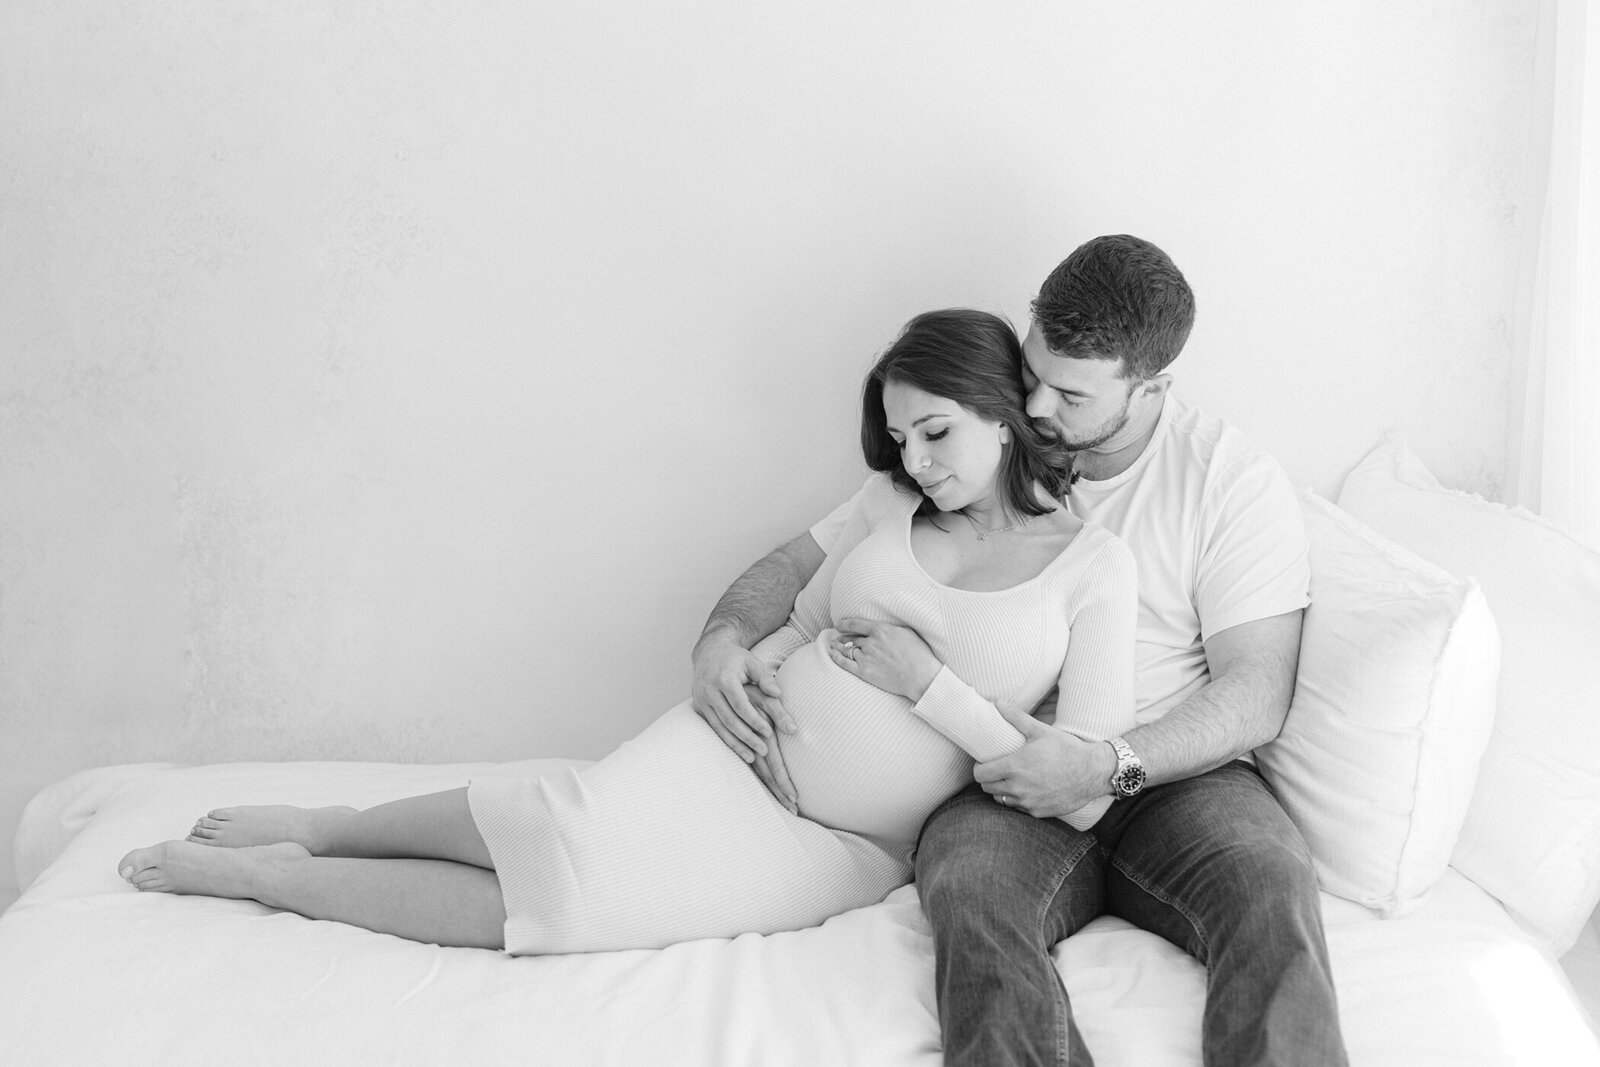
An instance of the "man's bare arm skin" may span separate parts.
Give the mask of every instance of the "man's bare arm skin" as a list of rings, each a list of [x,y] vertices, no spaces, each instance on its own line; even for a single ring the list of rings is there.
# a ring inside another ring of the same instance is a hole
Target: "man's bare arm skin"
[[[1177,781],[1220,767],[1276,737],[1282,728],[1294,690],[1303,612],[1297,611],[1232,627],[1204,642],[1212,679],[1158,721],[1137,728],[1123,735],[1145,766],[1149,785]],[[1030,738],[1022,750],[1001,759],[978,765],[974,776],[992,796],[1004,793],[1014,798],[1012,805],[1039,817],[1056,817],[1106,794],[1117,760],[1105,742],[1085,742],[1059,731]]]
[[[1144,764],[1150,784],[1182,780],[1227,764],[1279,736],[1294,692],[1304,611],[1297,611],[1236,626],[1215,635],[1204,644],[1212,680],[1161,719],[1132,731],[1125,736]]]
[[[799,593],[821,567],[826,555],[808,531],[779,547],[751,566],[727,589],[714,608],[693,651],[692,705],[729,748],[745,760],[778,799],[794,810],[797,798],[773,734],[774,726],[791,733],[795,726],[782,705],[775,674],[748,649],[784,624]]]

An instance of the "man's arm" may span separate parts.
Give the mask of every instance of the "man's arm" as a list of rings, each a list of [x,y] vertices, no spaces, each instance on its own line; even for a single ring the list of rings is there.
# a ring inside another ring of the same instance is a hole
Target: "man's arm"
[[[1204,642],[1211,680],[1160,719],[1123,735],[1143,762],[1150,785],[1181,780],[1220,767],[1278,736],[1294,691],[1303,610],[1233,626]],[[1084,742],[1058,730],[1033,734],[1023,748],[1009,757],[977,765],[975,777],[991,795],[1006,794],[1017,799],[1013,804],[1038,817],[1058,817],[1108,793],[1117,760],[1110,746],[1102,742]]]
[[[1124,735],[1143,762],[1150,785],[1180,780],[1220,767],[1279,736],[1294,692],[1304,610],[1296,611],[1235,626],[1216,634],[1204,644],[1212,680],[1160,719]]]
[[[793,807],[796,797],[773,735],[773,723],[786,732],[793,732],[793,722],[783,708],[775,673],[748,649],[784,624],[799,593],[821,567],[826,555],[808,531],[779,547],[748,568],[723,594],[709,617],[693,651],[692,705],[726,744],[752,766],[773,794]]]

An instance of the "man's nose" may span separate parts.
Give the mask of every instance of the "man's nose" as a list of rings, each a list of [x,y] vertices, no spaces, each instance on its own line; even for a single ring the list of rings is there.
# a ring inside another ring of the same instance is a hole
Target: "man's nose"
[[[1048,418],[1055,414],[1056,404],[1053,390],[1041,383],[1029,393],[1025,405],[1025,411],[1032,418]]]

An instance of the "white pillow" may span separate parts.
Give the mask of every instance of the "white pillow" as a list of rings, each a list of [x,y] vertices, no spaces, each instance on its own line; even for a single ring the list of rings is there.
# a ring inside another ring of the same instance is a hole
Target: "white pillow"
[[[1256,751],[1259,766],[1308,843],[1323,889],[1391,917],[1401,916],[1419,906],[1446,869],[1466,813],[1493,716],[1499,645],[1494,620],[1476,583],[1464,582],[1388,541],[1311,492],[1299,493],[1310,545],[1311,604],[1305,617],[1295,695],[1280,738]]]
[[[1368,455],[1345,480],[1340,505],[1378,530],[1457,576],[1473,575],[1481,584],[1502,633],[1503,658],[1495,725],[1452,865],[1493,895],[1556,956],[1571,946],[1600,897],[1600,672],[1600,553],[1535,515],[1442,487],[1399,438],[1389,438]]]

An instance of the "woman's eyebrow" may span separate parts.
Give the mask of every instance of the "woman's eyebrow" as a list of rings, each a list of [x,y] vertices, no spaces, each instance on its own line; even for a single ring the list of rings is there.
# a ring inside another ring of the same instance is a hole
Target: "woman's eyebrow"
[[[930,419],[944,417],[952,417],[948,412],[934,412],[922,416],[913,421],[911,425],[913,429]],[[886,424],[886,429],[893,432],[903,432],[894,426]]]

